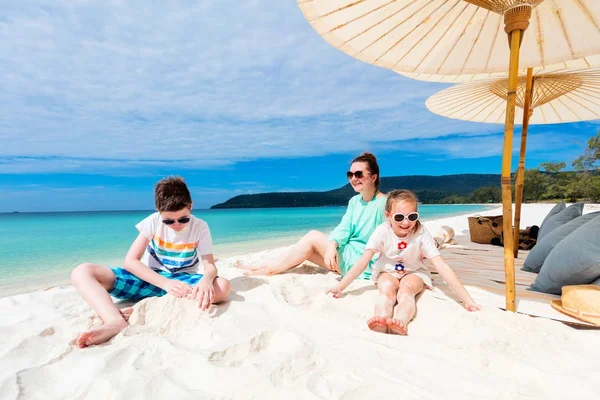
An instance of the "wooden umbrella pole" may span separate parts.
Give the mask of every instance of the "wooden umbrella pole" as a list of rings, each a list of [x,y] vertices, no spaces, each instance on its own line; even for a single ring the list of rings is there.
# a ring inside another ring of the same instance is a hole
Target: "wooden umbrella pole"
[[[533,77],[532,68],[528,68],[527,73],[525,96],[523,108],[523,116],[522,131],[520,149],[520,155],[516,179],[515,192],[515,205],[514,228],[513,236],[514,252],[514,257],[518,258],[519,243],[520,221],[523,193],[524,175],[525,163],[526,145],[529,122],[530,117],[533,112],[531,108],[531,102],[533,82]]]
[[[531,5],[522,4],[507,10],[504,14],[505,31],[508,35],[510,48],[510,53],[506,117],[505,121],[501,184],[502,188],[503,218],[503,232],[504,246],[506,307],[507,311],[516,312],[515,287],[514,254],[512,210],[511,169],[513,137],[519,62],[520,46],[523,34],[529,25],[529,21],[531,17]]]
[[[512,201],[511,178],[511,164],[514,124],[516,101],[516,93],[518,78],[519,53],[522,30],[516,29],[509,33],[510,45],[510,58],[508,82],[508,93],[504,135],[504,142],[502,164],[502,174],[501,181],[502,189],[504,253],[506,284],[506,310],[516,312],[513,241],[512,226]]]

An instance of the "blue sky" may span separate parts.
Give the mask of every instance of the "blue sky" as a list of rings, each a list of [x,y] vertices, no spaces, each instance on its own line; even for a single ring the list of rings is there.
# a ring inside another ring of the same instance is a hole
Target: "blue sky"
[[[238,194],[272,191],[328,190],[343,185],[349,161],[361,151],[373,151],[380,160],[383,176],[419,174],[499,173],[503,126],[454,121],[431,114],[424,105],[425,99],[448,85],[415,81],[356,60],[331,47],[312,30],[293,0],[205,1],[177,1],[162,3],[139,1],[24,1],[3,3],[0,24],[0,212],[25,211],[151,209],[154,181],[173,173],[186,177],[197,207],[204,208]],[[531,127],[528,145],[528,167],[550,160],[570,162],[582,153],[588,138],[600,128],[599,121],[583,123]]]

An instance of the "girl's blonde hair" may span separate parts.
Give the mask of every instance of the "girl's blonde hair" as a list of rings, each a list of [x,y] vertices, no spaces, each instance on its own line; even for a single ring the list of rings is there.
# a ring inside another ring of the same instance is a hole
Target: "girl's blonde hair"
[[[398,201],[405,201],[414,203],[416,210],[418,207],[418,199],[416,195],[412,191],[406,190],[393,190],[387,194],[387,199],[385,209],[388,213],[391,213],[391,210],[394,203]],[[421,228],[421,223],[418,219],[413,229],[413,233],[417,231]]]

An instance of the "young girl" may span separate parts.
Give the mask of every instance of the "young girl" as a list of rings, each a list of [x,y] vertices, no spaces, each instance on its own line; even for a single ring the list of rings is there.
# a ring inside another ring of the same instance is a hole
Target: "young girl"
[[[327,291],[338,298],[343,291],[367,266],[369,262],[376,253],[380,253],[379,260],[374,264],[371,278],[376,281],[380,295],[375,306],[375,316],[368,320],[367,324],[371,330],[384,333],[407,334],[407,326],[416,312],[415,297],[426,288],[433,288],[429,271],[422,259],[430,259],[437,271],[457,295],[468,311],[480,310],[480,306],[474,302],[454,273],[442,258],[431,235],[419,221],[417,206],[418,201],[414,193],[407,190],[394,190],[388,194],[385,211],[387,221],[377,227],[370,238],[361,257],[339,283]],[[394,305],[398,304],[394,315]]]

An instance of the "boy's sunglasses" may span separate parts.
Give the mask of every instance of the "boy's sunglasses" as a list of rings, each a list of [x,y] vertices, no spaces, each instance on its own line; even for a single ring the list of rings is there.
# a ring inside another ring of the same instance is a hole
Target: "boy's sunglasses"
[[[364,177],[364,175],[363,171],[359,170],[358,171],[352,172],[353,171],[348,171],[346,174],[348,179],[351,179],[353,176],[357,178],[358,179],[360,179]]]
[[[417,221],[419,219],[419,215],[418,212],[413,212],[406,215],[399,213],[393,214],[392,218],[397,222],[402,222],[405,218],[409,220],[407,221],[413,222]]]
[[[166,225],[173,225],[176,221],[181,224],[187,224],[192,219],[189,217],[181,217],[176,220],[170,219],[163,219],[162,222],[163,223]]]

